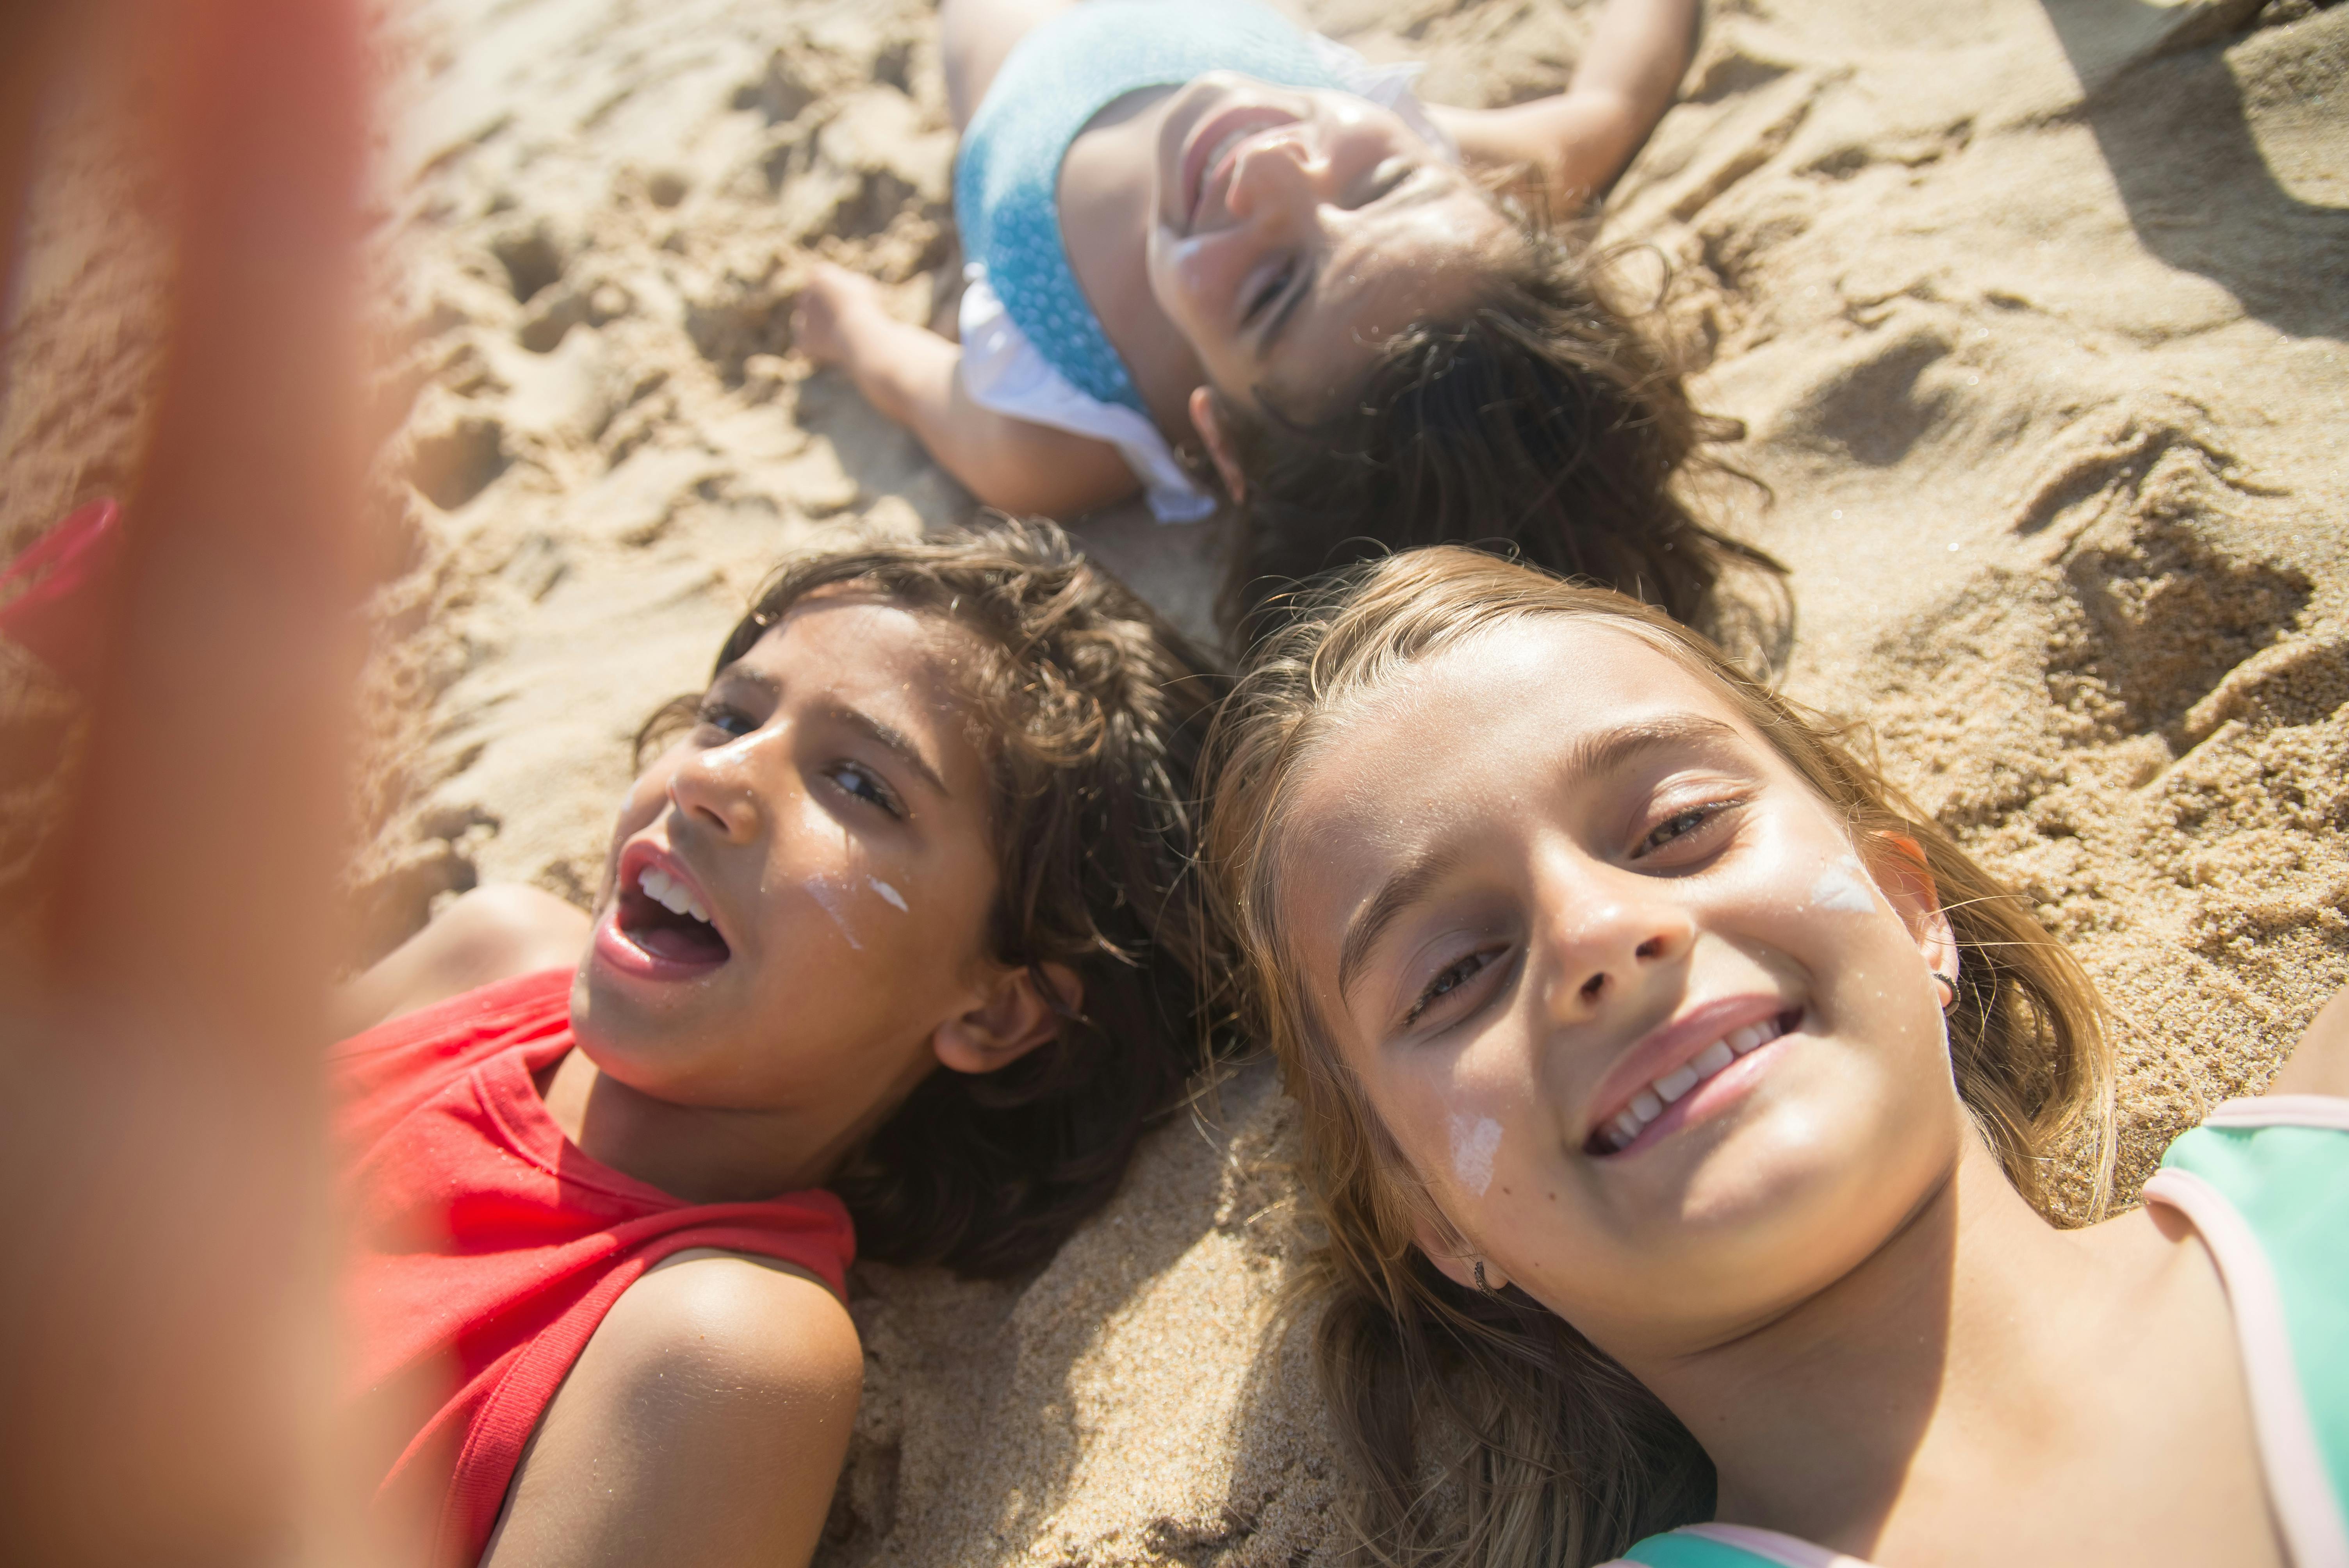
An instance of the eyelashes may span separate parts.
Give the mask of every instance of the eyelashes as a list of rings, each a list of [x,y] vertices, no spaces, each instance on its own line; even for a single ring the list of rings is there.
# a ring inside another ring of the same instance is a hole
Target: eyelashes
[[[1455,961],[1438,975],[1420,995],[1405,1013],[1402,1023],[1407,1027],[1416,1023],[1433,1007],[1457,992],[1491,966],[1500,957],[1502,949],[1482,949]]]
[[[1277,300],[1288,285],[1296,274],[1296,263],[1292,261],[1284,264],[1280,270],[1254,297],[1248,304],[1243,318],[1243,324],[1254,322]]]
[[[1676,809],[1640,837],[1626,859],[1636,868],[1655,875],[1671,876],[1702,867],[1727,843],[1721,830],[1731,826],[1751,796],[1732,796]],[[1508,944],[1485,945],[1448,964],[1414,998],[1401,1018],[1401,1026],[1409,1029],[1459,994],[1508,954]]]
[[[880,810],[894,820],[904,820],[910,815],[902,799],[883,776],[866,765],[850,758],[825,763],[817,774],[851,799]],[[761,720],[731,703],[710,696],[698,705],[695,716],[697,724],[715,730],[731,741],[756,731]]]

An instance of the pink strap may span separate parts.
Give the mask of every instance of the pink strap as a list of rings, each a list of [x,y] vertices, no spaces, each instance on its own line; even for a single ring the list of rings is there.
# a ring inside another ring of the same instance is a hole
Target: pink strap
[[[2270,1500],[2294,1568],[2349,1568],[2349,1535],[2319,1448],[2292,1355],[2281,1290],[2256,1234],[2218,1189],[2189,1171],[2165,1166],[2146,1183],[2143,1199],[2176,1209],[2193,1225],[2219,1270],[2232,1311]]]

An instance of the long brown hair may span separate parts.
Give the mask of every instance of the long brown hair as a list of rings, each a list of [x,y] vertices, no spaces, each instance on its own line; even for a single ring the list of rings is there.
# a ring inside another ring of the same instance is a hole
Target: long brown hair
[[[1592,249],[1580,232],[1522,219],[1497,242],[1471,306],[1453,318],[1420,322],[1385,340],[1369,374],[1325,417],[1302,421],[1217,395],[1217,410],[1246,481],[1235,508],[1237,532],[1220,609],[1244,648],[1278,624],[1290,602],[1281,595],[1320,572],[1392,551],[1444,542],[1476,545],[1625,593],[1726,641],[1753,645],[1765,665],[1783,656],[1793,618],[1778,561],[1702,521],[1686,496],[1691,480],[1743,478],[1702,449],[1744,433],[1742,424],[1700,412],[1687,393],[1680,354],[1625,303],[1619,253]],[[1733,603],[1719,593],[1729,575],[1743,574],[1751,592]]]
[[[1003,1275],[1038,1264],[1113,1192],[1149,1121],[1174,1106],[1209,1032],[1202,1007],[1215,945],[1194,881],[1198,759],[1211,714],[1229,684],[1218,667],[1112,575],[1090,562],[1052,523],[999,519],[929,539],[807,557],[780,570],[720,648],[712,675],[741,656],[799,602],[825,589],[856,588],[966,628],[979,648],[962,672],[970,730],[990,769],[998,892],[988,934],[996,961],[1030,969],[1045,998],[1058,998],[1041,966],[1065,965],[1082,982],[1082,1011],[1062,1009],[1056,1037],[1016,1062],[986,1075],[932,1072],[831,1184],[855,1219],[859,1254],[890,1262],[942,1262],[972,1275]],[[691,718],[698,698],[679,698],[656,714],[637,737],[638,758]]]
[[[2017,898],[1888,783],[1836,727],[1760,685],[1706,640],[1651,606],[1465,549],[1443,546],[1352,568],[1300,603],[1290,624],[1262,647],[1228,701],[1209,742],[1210,815],[1206,839],[1211,891],[1237,962],[1237,1001],[1243,1023],[1272,1046],[1302,1115],[1305,1181],[1326,1235],[1300,1285],[1321,1311],[1315,1353],[1337,1436],[1355,1471],[1354,1518],[1364,1559],[1384,1564],[1475,1564],[1479,1568],[1574,1568],[1616,1555],[1643,1534],[1710,1517],[1713,1477],[1703,1450],[1659,1399],[1569,1326],[1516,1290],[1492,1295],[1458,1287],[1432,1266],[1413,1242],[1424,1192],[1315,1019],[1281,923],[1283,861],[1298,774],[1321,755],[1332,716],[1408,665],[1492,626],[1537,615],[1599,622],[1639,636],[1718,687],[1861,840],[1910,840],[1936,884],[1963,956],[1959,993],[1948,1017],[1954,1073],[1961,1098],[2018,1191],[2049,1212],[2043,1165],[2051,1146],[2084,1135],[2096,1149],[2096,1208],[2109,1184],[2109,1067],[2097,998],[2079,966]]]

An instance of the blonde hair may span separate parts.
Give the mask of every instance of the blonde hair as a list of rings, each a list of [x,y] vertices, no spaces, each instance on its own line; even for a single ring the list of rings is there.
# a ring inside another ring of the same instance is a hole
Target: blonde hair
[[[1237,962],[1236,1004],[1243,1024],[1274,1048],[1305,1131],[1304,1180],[1326,1235],[1299,1287],[1321,1311],[1314,1348],[1335,1431],[1356,1475],[1352,1509],[1362,1560],[1383,1564],[1541,1568],[1592,1563],[1617,1555],[1640,1536],[1711,1515],[1713,1470],[1700,1446],[1654,1395],[1566,1323],[1517,1291],[1465,1290],[1441,1275],[1414,1245],[1414,1219],[1428,1212],[1425,1194],[1317,1021],[1280,924],[1282,861],[1299,774],[1319,756],[1336,714],[1413,663],[1495,626],[1541,615],[1601,623],[1640,637],[1713,685],[1862,840],[1909,840],[1937,886],[1964,959],[1948,1027],[1959,1094],[2017,1189],[2045,1213],[2052,1204],[2042,1173],[2050,1148],[2082,1135],[2093,1145],[2096,1209],[2109,1186],[2110,1069],[2096,995],[2075,962],[2029,911],[1855,751],[1844,732],[1767,690],[1699,634],[1631,599],[1455,546],[1414,551],[1349,571],[1303,601],[1288,627],[1263,645],[1220,715],[1207,749],[1210,815],[1204,837],[1213,892]]]

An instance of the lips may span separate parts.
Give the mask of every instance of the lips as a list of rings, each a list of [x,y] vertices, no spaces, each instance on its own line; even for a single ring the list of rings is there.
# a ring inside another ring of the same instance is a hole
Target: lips
[[[1599,1157],[1623,1152],[1684,1125],[1706,1099],[1703,1088],[1716,1078],[1749,1078],[1753,1074],[1733,1072],[1739,1065],[1800,1025],[1804,1012],[1775,997],[1725,998],[1698,1006],[1644,1037],[1609,1073],[1592,1099],[1598,1112],[1584,1144],[1585,1152]]]
[[[594,943],[596,956],[618,971],[644,979],[672,982],[698,978],[729,961],[732,949],[710,914],[708,898],[677,858],[641,840],[624,851],[618,870],[616,895],[597,925]]]
[[[1212,176],[1221,176],[1243,140],[1265,130],[1299,122],[1299,117],[1291,111],[1269,105],[1243,103],[1204,117],[1185,139],[1181,167],[1181,181],[1186,232],[1195,228]]]

